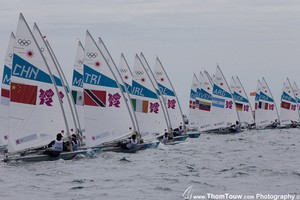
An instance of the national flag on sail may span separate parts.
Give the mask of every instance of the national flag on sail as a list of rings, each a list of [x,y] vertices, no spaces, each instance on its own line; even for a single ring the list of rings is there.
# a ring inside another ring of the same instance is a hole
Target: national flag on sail
[[[138,99],[132,99],[132,104],[135,112],[149,113],[148,112],[149,101]]]
[[[243,109],[243,104],[241,103],[234,103],[236,104],[236,108],[238,111],[242,111]]]
[[[106,105],[106,91],[94,90],[84,89],[84,105],[95,106],[105,107]]]
[[[252,92],[251,91],[250,96],[256,96],[256,92]]]
[[[200,101],[199,105],[199,109],[202,110],[206,111],[210,111],[211,105],[211,103],[209,102],[204,101]]]
[[[288,109],[289,110],[291,106],[291,103],[282,101],[281,104],[281,108]]]
[[[197,100],[195,102],[195,108],[199,109],[200,107],[200,102],[201,101]]]
[[[75,105],[83,106],[83,92],[74,90],[72,90],[72,95]]]
[[[18,83],[13,83],[12,81],[11,86],[11,94],[10,101],[13,102],[27,104],[36,105],[37,97],[37,91],[38,87],[33,85],[22,84]]]
[[[4,105],[9,106],[10,96],[10,91],[6,89],[2,88],[1,91],[1,104]]]
[[[259,102],[258,107],[259,109],[263,109],[268,110],[269,104],[266,102]]]
[[[189,108],[194,109],[195,109],[195,101],[190,100]]]
[[[216,97],[212,97],[212,106],[222,108],[224,108],[225,104],[225,99],[218,98]]]

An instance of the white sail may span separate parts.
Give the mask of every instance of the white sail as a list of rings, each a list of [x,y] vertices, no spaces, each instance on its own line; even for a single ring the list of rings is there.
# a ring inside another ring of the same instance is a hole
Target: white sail
[[[132,121],[134,130],[135,132],[139,132],[139,130],[136,117],[134,112],[133,107],[131,103],[130,93],[127,89],[127,87],[124,87],[125,84],[112,57],[111,56],[103,41],[100,37],[99,40],[98,46],[100,50],[104,57],[107,61],[110,66],[111,69],[115,75],[117,81],[120,85],[122,89],[124,97],[129,100],[125,102]]]
[[[73,73],[71,91],[74,103],[78,114],[80,127],[83,132],[85,131],[84,114],[84,109],[83,104],[84,106],[83,86],[83,65],[84,49],[81,42],[79,40],[75,59]]]
[[[170,119],[169,115],[167,111],[165,100],[162,95],[157,82],[156,81],[153,73],[145,57],[141,51],[140,55],[140,59],[142,63],[152,82],[156,90],[156,92],[158,96],[160,103],[162,106],[162,110],[166,119],[168,127],[168,129],[170,132],[172,128],[174,128],[175,127],[171,127]]]
[[[77,130],[77,127],[74,116],[72,113],[72,110],[70,102],[68,98],[68,96],[65,82],[63,81],[62,74],[59,69],[51,52],[42,34],[37,25],[35,23],[32,31],[33,35],[35,38],[39,47],[40,47],[42,53],[50,69],[52,74],[54,77],[56,85],[59,91],[59,94],[61,99],[63,110],[65,114],[69,129],[72,129]],[[64,131],[68,132],[71,130],[65,130]]]
[[[123,80],[126,86],[128,91],[129,91],[130,94],[132,90],[132,76],[133,76],[129,66],[127,62],[123,53],[122,52],[118,67],[118,69]]]
[[[156,81],[158,84],[160,92],[162,95],[164,99],[166,104],[166,108],[169,115],[171,126],[173,128],[177,128],[184,125],[184,121],[182,112],[179,101],[177,97],[176,93],[168,76],[160,61],[158,57],[157,56],[154,70],[154,74]]]
[[[213,78],[213,84],[214,82],[212,97],[211,119],[211,123],[212,129],[225,128],[229,127],[239,121],[234,100],[229,87],[224,76],[223,75],[218,65],[216,71],[216,72]]]
[[[144,139],[151,139],[157,136],[163,135],[165,131],[168,131],[168,127],[162,108],[162,106],[158,98],[154,84],[151,80],[150,76],[137,55],[136,54],[133,71],[132,92],[131,96],[133,105],[137,118],[141,133]]]
[[[240,122],[242,127],[246,127],[249,125],[254,123],[254,118],[252,112],[251,104],[250,103],[247,95],[238,77],[236,77],[235,81],[232,77],[233,83],[234,81],[234,86],[232,89],[233,95],[235,102],[237,111],[239,116]]]
[[[297,104],[297,109],[300,117],[300,92],[298,87],[295,81],[293,84],[293,89]]]
[[[190,93],[189,106],[189,113],[188,117],[189,123],[189,129],[195,129],[197,130],[200,125],[199,122],[199,117],[198,115],[199,111],[196,107],[196,102],[198,94],[197,93],[198,88],[200,88],[200,85],[197,78],[195,74],[193,74],[193,76]]]
[[[261,87],[258,98],[256,98],[258,101],[256,105],[255,117],[256,125],[258,128],[262,128],[269,125],[276,120],[280,121],[279,120],[279,118],[276,105],[274,101],[274,99],[270,90],[264,78],[262,78]]]
[[[297,107],[296,97],[295,97],[293,89],[290,82],[288,78],[284,81],[283,85],[283,89],[281,97],[280,112],[280,124],[283,125],[288,125],[292,124],[292,120],[294,123],[294,121],[298,122],[299,120],[299,115]]]
[[[210,77],[207,71],[204,71],[204,73],[200,72],[199,77],[200,89],[200,93],[198,97],[197,96],[198,102],[196,102],[197,107],[199,107],[199,113],[198,111],[199,121],[199,125],[198,130],[201,131],[206,131],[211,129],[210,124],[211,119],[211,115],[210,110],[211,112],[212,96],[212,88],[213,90],[212,84],[210,80]]]
[[[9,111],[10,91],[10,85],[11,73],[13,54],[13,49],[15,40],[15,36],[12,32],[11,34],[7,52],[6,55],[4,64],[2,80],[1,91],[1,95],[0,116],[0,128],[1,126],[0,133],[0,147],[4,145],[7,145],[8,141],[9,118]]]
[[[9,152],[17,152],[29,148],[39,147],[47,144],[54,139],[56,134],[62,130],[67,130],[67,125],[65,121],[57,89],[49,67],[40,49],[22,14],[20,14],[14,47],[14,53],[13,58],[11,80],[10,107],[9,133],[8,148]]]
[[[110,66],[94,40],[88,31],[86,32],[84,62],[84,81],[83,85],[84,93],[84,108],[86,144],[91,147],[100,145],[106,142],[112,141],[128,135],[133,132],[133,124],[125,102],[126,100],[123,95],[121,87],[117,81],[115,76]]]

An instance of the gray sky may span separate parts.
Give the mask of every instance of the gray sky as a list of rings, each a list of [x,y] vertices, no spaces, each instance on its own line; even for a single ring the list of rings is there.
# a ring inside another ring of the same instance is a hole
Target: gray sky
[[[300,1],[296,0],[139,0],[25,0],[0,0],[0,61],[3,65],[11,31],[16,32],[19,14],[21,11],[31,27],[35,21],[44,35],[46,35],[59,60],[68,79],[71,80],[71,78],[78,37],[84,42],[85,32],[87,28],[95,38],[101,36],[117,64],[123,51],[132,69],[135,53],[142,51],[153,68],[156,54],[160,58],[174,86],[180,100],[184,113],[187,113],[190,88],[193,71],[198,76],[200,70],[206,69],[213,75],[218,62],[228,82],[233,75],[238,75],[247,92],[255,91],[257,80],[264,75],[278,105],[282,89],[283,82],[286,77],[300,85]]]

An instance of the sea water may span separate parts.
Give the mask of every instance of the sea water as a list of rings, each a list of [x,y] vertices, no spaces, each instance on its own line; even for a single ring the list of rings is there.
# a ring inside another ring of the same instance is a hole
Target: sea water
[[[150,149],[131,154],[107,152],[98,154],[95,158],[83,158],[70,161],[61,160],[48,162],[0,164],[0,200],[47,200],[53,199],[76,200],[105,199],[152,200],[165,199],[170,200],[183,199],[182,195],[188,199],[240,199],[240,194],[242,199],[255,197],[255,199],[275,199],[276,195],[300,195],[300,129],[285,129],[279,130],[246,131],[238,134],[220,135],[202,134],[198,139],[189,139],[181,144],[165,146],[161,144],[157,149]]]

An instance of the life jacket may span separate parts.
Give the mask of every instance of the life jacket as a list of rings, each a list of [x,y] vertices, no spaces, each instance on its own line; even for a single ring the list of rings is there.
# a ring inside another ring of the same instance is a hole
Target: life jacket
[[[62,141],[55,140],[55,142],[53,146],[52,145],[52,150],[55,151],[57,151],[62,152],[63,150],[63,141],[61,140]]]
[[[131,139],[130,142],[130,143],[135,144],[137,144],[137,139],[135,140]]]

